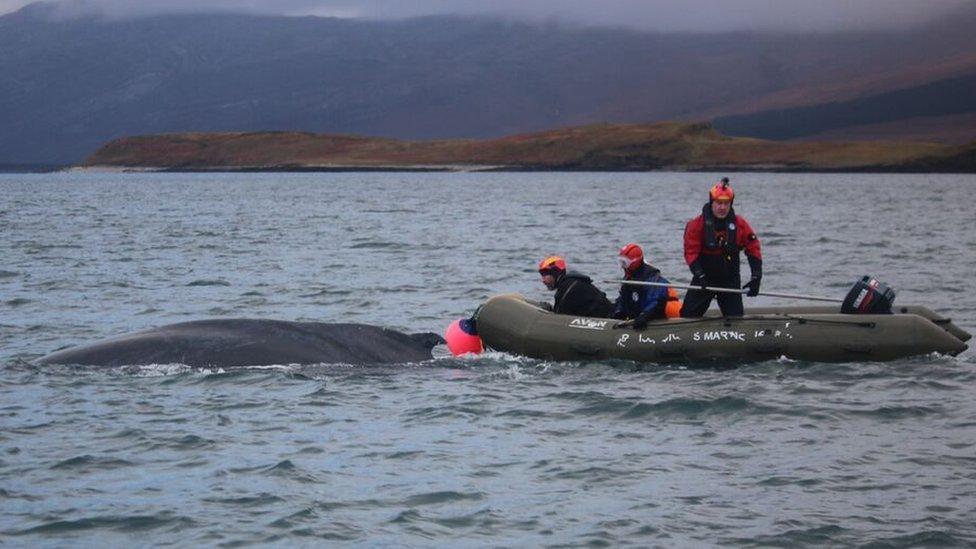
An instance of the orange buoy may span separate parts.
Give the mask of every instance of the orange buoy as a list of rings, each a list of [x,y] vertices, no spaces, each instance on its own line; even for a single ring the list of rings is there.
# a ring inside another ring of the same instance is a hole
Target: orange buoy
[[[454,356],[459,356],[465,354],[480,354],[483,350],[483,344],[481,338],[477,335],[472,322],[468,319],[458,319],[449,325],[445,333],[444,339],[446,340],[448,348]]]
[[[669,300],[666,305],[665,310],[665,314],[666,318],[680,318],[680,312],[683,304],[682,300]]]
[[[679,299],[678,294],[674,287],[667,287],[667,300],[665,308],[665,318],[679,318],[681,309],[684,303]]]

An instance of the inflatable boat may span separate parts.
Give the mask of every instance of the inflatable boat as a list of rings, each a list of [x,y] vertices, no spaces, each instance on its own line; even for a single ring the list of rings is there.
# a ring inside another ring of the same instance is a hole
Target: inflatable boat
[[[885,361],[932,353],[956,355],[966,350],[971,335],[943,317],[922,306],[895,307],[892,314],[840,314],[840,306],[804,307],[770,307],[749,309],[743,317],[722,317],[713,313],[697,319],[676,318],[651,322],[644,330],[636,330],[625,321],[554,314],[516,293],[491,297],[476,313],[477,332],[487,349],[547,360],[590,360],[621,359],[653,363],[742,362],[762,361],[784,357],[795,360],[824,362]]]

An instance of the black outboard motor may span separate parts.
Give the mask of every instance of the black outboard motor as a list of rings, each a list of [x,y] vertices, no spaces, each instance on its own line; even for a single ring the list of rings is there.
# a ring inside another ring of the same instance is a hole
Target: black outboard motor
[[[896,294],[894,290],[870,276],[865,275],[853,285],[843,302],[841,312],[845,314],[892,314],[892,307]]]

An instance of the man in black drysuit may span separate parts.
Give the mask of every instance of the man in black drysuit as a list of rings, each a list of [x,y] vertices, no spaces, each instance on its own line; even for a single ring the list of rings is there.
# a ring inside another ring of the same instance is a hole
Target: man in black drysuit
[[[550,256],[540,262],[539,267],[539,272],[546,287],[551,290],[555,290],[554,304],[551,308],[554,313],[560,314],[604,318],[609,318],[613,310],[613,305],[602,291],[594,286],[591,278],[574,271],[567,271],[565,260],[558,256]]]

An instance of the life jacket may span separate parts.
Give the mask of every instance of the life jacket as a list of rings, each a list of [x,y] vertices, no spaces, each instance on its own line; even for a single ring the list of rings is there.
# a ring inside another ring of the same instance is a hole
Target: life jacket
[[[643,286],[622,284],[618,302],[621,306],[620,312],[631,318],[638,314],[644,305],[649,293],[655,291],[652,287]],[[675,288],[665,287],[666,295],[663,303],[659,302],[656,307],[653,318],[672,318],[680,316],[681,303]],[[630,279],[639,281],[668,283],[666,279],[660,275],[659,269],[643,263]]]
[[[712,214],[710,204],[706,204],[703,209],[703,217],[702,266],[711,277],[718,275],[722,278],[729,275],[738,274],[739,268],[739,249],[736,236],[736,218],[734,210],[730,209],[728,216],[724,219],[718,219]]]

